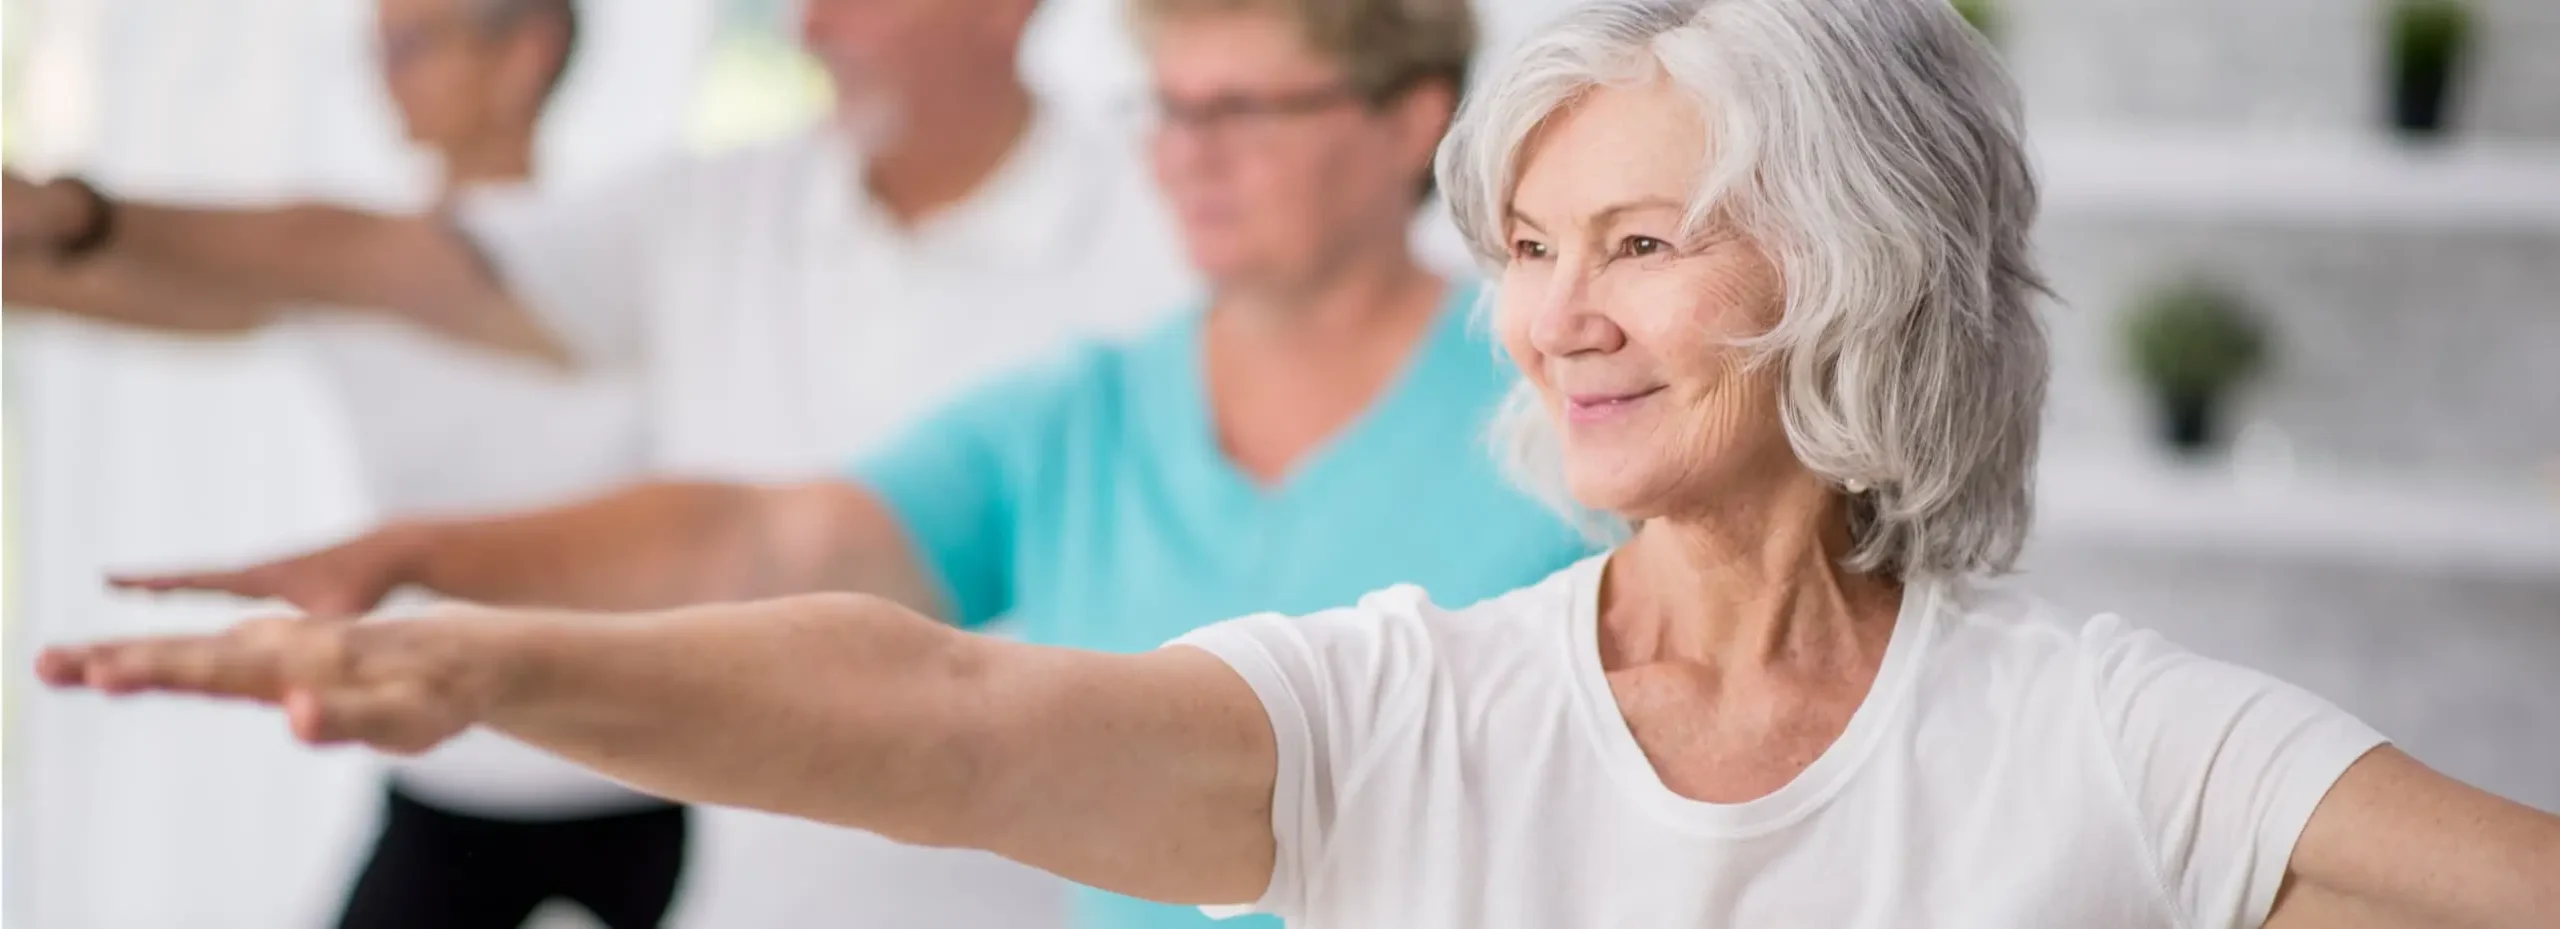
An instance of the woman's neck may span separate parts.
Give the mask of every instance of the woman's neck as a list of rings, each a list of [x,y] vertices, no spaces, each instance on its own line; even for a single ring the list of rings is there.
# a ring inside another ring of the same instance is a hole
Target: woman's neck
[[[1284,287],[1220,287],[1205,325],[1204,387],[1220,447],[1238,469],[1264,484],[1278,484],[1311,451],[1338,433],[1374,403],[1413,356],[1433,327],[1443,282],[1398,251],[1346,266],[1320,280]]]
[[[1276,347],[1326,348],[1348,340],[1371,339],[1379,329],[1398,329],[1437,309],[1444,281],[1415,261],[1399,240],[1397,246],[1348,257],[1302,280],[1227,284],[1216,288],[1211,313],[1221,326]]]
[[[1841,498],[1822,480],[1797,466],[1752,483],[1719,490],[1719,505],[1708,510],[1647,520],[1610,561],[1608,589],[1618,595],[1603,602],[1604,645],[1614,666],[1665,661],[1694,662],[1729,668],[1773,665],[1822,666],[1872,663],[1889,639],[1901,592],[1897,582],[1850,571],[1839,563],[1851,544]]]

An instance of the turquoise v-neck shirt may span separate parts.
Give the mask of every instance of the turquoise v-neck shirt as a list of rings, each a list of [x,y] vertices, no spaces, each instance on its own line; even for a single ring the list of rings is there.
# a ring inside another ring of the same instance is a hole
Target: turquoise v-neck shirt
[[[910,430],[901,440],[850,470],[901,519],[920,559],[940,580],[958,622],[973,626],[1004,617],[1029,641],[1107,651],[1144,652],[1202,625],[1256,612],[1304,613],[1349,604],[1365,593],[1400,583],[1421,584],[1440,604],[1461,605],[1534,582],[1596,550],[1578,532],[1504,481],[1484,441],[1489,419],[1517,376],[1468,321],[1477,288],[1455,284],[1427,335],[1369,407],[1270,486],[1238,470],[1220,449],[1203,379],[1204,314],[1195,312],[1132,342],[1083,346],[1050,364],[989,383]],[[1085,889],[1077,899],[1077,923],[1089,929],[1165,929],[1200,926],[1277,927],[1277,921],[1210,921],[1193,908],[1167,906]]]

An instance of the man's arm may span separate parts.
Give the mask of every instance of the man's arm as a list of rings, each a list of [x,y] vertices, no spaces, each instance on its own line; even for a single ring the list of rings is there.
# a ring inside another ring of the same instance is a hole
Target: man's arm
[[[560,363],[567,355],[557,339],[513,298],[468,241],[446,223],[433,217],[379,214],[329,206],[303,205],[264,209],[191,209],[90,198],[70,183],[31,184],[10,175],[0,209],[7,212],[7,242],[13,267],[50,254],[102,223],[107,235],[93,252],[65,260],[75,264],[102,262],[117,278],[142,273],[201,283],[220,294],[220,299],[249,305],[310,304],[380,308],[447,337]],[[7,299],[131,323],[182,329],[187,309],[148,310],[119,296],[165,288],[131,284],[58,288],[51,294],[22,293],[14,272],[8,283]]]
[[[1262,895],[1275,855],[1270,806],[1277,762],[1274,735],[1254,691],[1218,658],[1189,648],[1115,656],[1026,645],[963,633],[872,596],[820,595],[632,616],[594,617],[488,612],[373,625],[271,619],[216,636],[178,637],[51,650],[39,659],[39,674],[56,686],[205,693],[282,704],[297,734],[313,742],[357,741],[406,753],[423,750],[472,724],[485,724],[644,789],[682,800],[750,807],[875,831],[909,843],[983,848],[1093,886],[1174,903],[1240,903]]]
[[[947,609],[892,513],[871,493],[847,481],[823,480],[778,486],[672,481],[641,484],[589,501],[513,516],[399,523],[320,551],[237,570],[116,579],[118,586],[151,590],[216,590],[247,597],[282,599],[312,614],[360,616],[398,587],[417,586],[446,596],[482,603],[589,610],[649,609],[824,591],[859,591],[880,595],[940,616]]]

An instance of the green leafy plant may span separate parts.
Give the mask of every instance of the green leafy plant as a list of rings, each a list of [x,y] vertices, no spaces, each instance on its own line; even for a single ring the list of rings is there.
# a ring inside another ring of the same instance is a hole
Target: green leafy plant
[[[2124,319],[2124,338],[2130,362],[2160,408],[2170,442],[2186,449],[2211,444],[2217,414],[2228,394],[2263,371],[2269,351],[2267,331],[2239,293],[2225,285],[2201,279],[2190,279],[2162,288],[2136,306]]]
[[[2471,26],[2471,12],[2467,0],[2395,0],[2390,15],[2392,41],[2396,60],[2424,66],[2445,67],[2456,59],[2467,45]]]
[[[2428,136],[2441,130],[2447,101],[2470,38],[2473,23],[2468,0],[2392,0],[2389,16],[2389,52],[2392,65],[2394,124],[2404,132]]]
[[[1996,41],[2000,35],[2001,20],[1998,0],[1951,0],[1952,5],[1959,14],[1987,38]]]

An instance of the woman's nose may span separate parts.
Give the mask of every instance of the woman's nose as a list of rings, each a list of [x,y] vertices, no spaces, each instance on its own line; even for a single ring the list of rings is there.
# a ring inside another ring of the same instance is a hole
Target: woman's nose
[[[1577,273],[1559,273],[1550,279],[1546,289],[1528,309],[1532,313],[1528,333],[1532,344],[1541,354],[1553,356],[1612,352],[1625,345],[1625,332],[1609,318],[1595,299],[1589,276]]]

